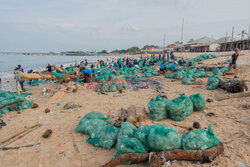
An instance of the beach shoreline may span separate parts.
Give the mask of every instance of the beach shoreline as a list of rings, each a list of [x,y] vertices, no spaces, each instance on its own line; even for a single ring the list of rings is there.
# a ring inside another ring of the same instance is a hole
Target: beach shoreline
[[[13,146],[24,145],[30,143],[41,143],[33,147],[14,150],[0,151],[0,160],[3,166],[10,166],[14,167],[25,166],[34,166],[59,167],[64,166],[87,167],[87,166],[96,167],[103,165],[113,158],[115,149],[108,150],[91,145],[86,142],[88,135],[84,135],[75,132],[75,127],[83,116],[92,111],[99,111],[107,117],[112,115],[116,115],[121,108],[127,108],[131,105],[135,105],[138,112],[143,114],[148,102],[158,94],[157,90],[153,89],[140,89],[136,90],[130,89],[126,89],[120,95],[115,92],[110,92],[105,94],[97,93],[92,89],[88,89],[86,85],[80,86],[76,93],[68,93],[62,97],[55,103],[49,103],[51,96],[48,94],[43,96],[41,93],[44,88],[49,89],[53,91],[60,90],[63,86],[59,84],[52,84],[30,89],[28,92],[34,94],[29,98],[40,106],[36,109],[27,109],[18,113],[14,111],[4,114],[2,118],[6,122],[7,126],[1,129],[1,133],[0,140],[18,131],[35,123],[39,122],[42,126],[33,131],[27,135],[7,146]],[[183,121],[177,122],[170,119],[166,119],[161,121],[153,121],[147,116],[143,124],[149,125],[158,124],[163,124],[175,129],[181,135],[186,132],[188,128],[192,127],[194,122],[199,122],[201,128],[206,128],[211,125],[215,134],[224,145],[224,153],[210,163],[200,164],[199,162],[177,161],[170,161],[171,166],[178,167],[186,166],[203,167],[217,166],[220,167],[235,167],[242,163],[246,165],[250,164],[249,151],[250,153],[249,142],[249,109],[242,107],[244,105],[249,105],[250,99],[249,97],[219,101],[214,100],[219,96],[225,96],[230,94],[220,89],[212,90],[206,90],[207,78],[198,78],[196,83],[192,85],[182,85],[181,80],[167,79],[162,76],[156,76],[151,79],[162,79],[163,83],[163,89],[159,90],[171,100],[178,97],[181,92],[188,96],[195,93],[199,93],[206,99],[210,98],[214,102],[207,103],[206,110],[199,112],[194,112]],[[250,61],[250,52],[241,52],[238,62],[240,70],[240,78],[246,80],[247,86],[250,87],[250,77],[249,73]],[[214,54],[219,58],[203,60],[199,66],[206,65],[211,66],[225,61],[230,58],[232,52],[219,52]],[[176,57],[192,58],[204,53],[175,53]],[[82,107],[69,110],[63,108],[64,105],[72,102]],[[50,138],[46,139],[41,137],[47,129],[51,129],[53,132]],[[147,167],[146,162],[141,164],[121,165],[125,167]],[[234,78],[232,74],[225,77],[228,78]],[[44,112],[46,108],[50,109],[49,113]],[[79,152],[75,151],[75,144]],[[228,66],[226,63],[222,66]]]

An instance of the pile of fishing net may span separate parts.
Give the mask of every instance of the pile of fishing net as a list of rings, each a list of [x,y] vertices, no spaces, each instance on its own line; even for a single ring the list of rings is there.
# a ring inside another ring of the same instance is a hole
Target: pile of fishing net
[[[66,67],[65,69],[67,73],[74,73],[75,72],[75,68],[73,67]]]
[[[108,149],[110,149],[115,145],[115,150],[114,157],[124,154],[129,153],[140,153],[155,152],[171,150],[175,149],[194,150],[205,150],[217,145],[221,141],[215,136],[210,127],[208,127],[208,131],[201,129],[193,129],[187,133],[183,134],[182,138],[174,129],[169,127],[162,124],[150,125],[143,125],[138,128],[132,124],[128,122],[121,122],[121,127],[117,128],[112,125],[110,125],[105,121],[109,118],[104,117],[100,112],[94,111],[84,116],[80,121],[75,130],[80,133],[84,134],[88,134],[90,136],[85,140],[91,145]],[[126,162],[129,163],[134,163],[132,162]]]
[[[11,105],[9,106],[3,107],[5,108],[0,109],[0,117],[2,117],[2,114],[5,113],[12,111],[18,111],[26,109],[30,107],[33,103],[25,98],[27,96],[32,94],[30,93],[24,93],[20,95],[19,95],[15,93],[9,92],[11,91],[6,91],[0,90],[0,107],[2,106],[18,100],[22,100],[24,102],[19,102]]]
[[[159,72],[155,71],[155,69],[157,67],[154,66],[146,66],[142,68],[143,73],[142,73],[141,77],[151,77],[159,74],[157,73]]]
[[[115,82],[109,82],[103,81],[105,82],[100,82],[96,84],[95,89],[96,92],[116,92],[118,89],[119,86],[121,89],[126,89],[126,85],[123,83],[116,84]]]
[[[194,63],[197,62],[204,61],[202,60],[208,59],[217,58],[217,56],[212,54],[201,54],[201,55],[191,59],[189,60]]]
[[[184,95],[185,94],[180,94],[180,96],[172,100],[167,99],[163,98],[159,98],[161,97],[157,95],[155,100],[151,100],[148,104],[148,108],[150,112],[150,116],[152,120],[156,121],[160,121],[169,117],[171,119],[175,121],[182,121],[194,111],[201,111],[205,109],[205,101],[201,94],[194,94],[189,97]]]
[[[207,85],[207,90],[214,90],[218,88],[219,84],[219,80],[216,76],[212,76],[208,78]]]

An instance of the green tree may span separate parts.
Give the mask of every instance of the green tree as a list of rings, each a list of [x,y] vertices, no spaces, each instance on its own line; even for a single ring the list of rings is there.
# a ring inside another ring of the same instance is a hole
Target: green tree
[[[101,53],[103,54],[107,54],[107,51],[106,50],[102,50]]]
[[[127,48],[127,52],[131,54],[135,54],[140,52],[140,48],[136,46],[132,47],[128,49]]]
[[[177,41],[173,44],[182,44],[184,42]]]

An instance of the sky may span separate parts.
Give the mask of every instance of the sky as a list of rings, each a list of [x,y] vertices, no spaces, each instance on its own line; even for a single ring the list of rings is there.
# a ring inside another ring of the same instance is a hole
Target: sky
[[[134,46],[142,47],[147,44],[162,45],[165,33],[166,38],[165,43],[168,44],[181,40],[182,19],[184,18],[184,26],[183,39],[185,44],[191,38],[196,39],[205,36],[212,37],[217,39],[226,35],[226,31],[231,36],[233,25],[235,31],[234,36],[239,38],[238,34],[243,30],[249,30],[250,18],[250,0],[0,0],[0,52],[47,52],[51,51],[55,52],[68,51],[90,51],[106,49],[109,50],[128,48]]]

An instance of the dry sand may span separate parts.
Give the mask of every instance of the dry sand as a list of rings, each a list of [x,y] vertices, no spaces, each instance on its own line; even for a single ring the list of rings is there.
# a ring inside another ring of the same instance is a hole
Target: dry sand
[[[7,123],[6,127],[0,129],[0,140],[5,138],[26,127],[38,122],[43,125],[7,146],[18,146],[33,143],[42,143],[33,147],[4,151],[0,150],[0,167],[97,167],[102,165],[112,159],[114,152],[114,147],[110,150],[95,147],[85,142],[88,136],[77,133],[74,130],[80,119],[86,114],[91,111],[96,110],[101,112],[106,116],[117,113],[121,107],[126,108],[133,104],[137,106],[137,111],[143,113],[143,108],[147,108],[147,103],[158,94],[155,89],[134,90],[130,89],[125,90],[123,94],[111,93],[105,95],[96,93],[93,89],[89,89],[82,87],[75,93],[68,93],[59,100],[60,106],[57,104],[48,104],[49,97],[41,95],[42,88],[37,88],[30,91],[34,95],[30,98],[40,105],[38,109],[29,109],[22,111],[20,115],[16,112],[11,112],[3,115],[2,119]],[[212,124],[212,129],[216,135],[224,145],[225,149],[224,153],[209,164],[201,164],[197,162],[177,161],[170,161],[171,165],[176,167],[189,166],[202,166],[206,167],[215,166],[225,167],[244,166],[249,166],[250,162],[250,150],[249,107],[250,97],[242,98],[230,99],[218,102],[207,103],[206,109],[201,112],[194,112],[182,122],[176,122],[168,119],[158,122],[153,122],[150,118],[146,118],[145,124],[153,124],[160,123],[166,125],[175,129],[180,135],[187,131],[184,127],[192,127],[193,122],[198,121],[203,129]],[[199,84],[191,85],[182,85],[180,80],[164,79],[162,75],[161,77],[154,77],[163,79],[163,90],[169,99],[176,98],[180,93],[184,93],[189,96],[194,93],[199,93],[203,95],[205,99],[209,98],[213,99],[218,96],[223,96],[229,94],[221,90],[206,90],[206,86],[207,78],[199,78]],[[247,84],[250,89],[250,52],[244,52],[239,58],[238,64],[241,69],[239,76],[247,80]],[[212,64],[224,61],[229,58],[231,53],[216,53],[220,58],[207,60],[203,61],[203,64]],[[73,102],[82,106],[82,107],[71,110],[66,110],[62,108],[68,102]],[[46,139],[41,137],[47,129],[51,129],[53,132],[50,138]],[[177,54],[177,56],[194,57],[201,53]],[[45,86],[55,90],[61,85],[51,85]],[[132,166],[147,166],[146,162],[141,164],[130,165]],[[46,107],[50,108],[51,112],[46,114],[44,111]],[[74,149],[73,142],[78,147],[79,153]],[[212,113],[216,115],[208,117],[207,113]],[[233,78],[233,75],[228,75],[227,78]],[[227,57],[222,55],[228,55]],[[246,104],[248,108],[245,108]]]

